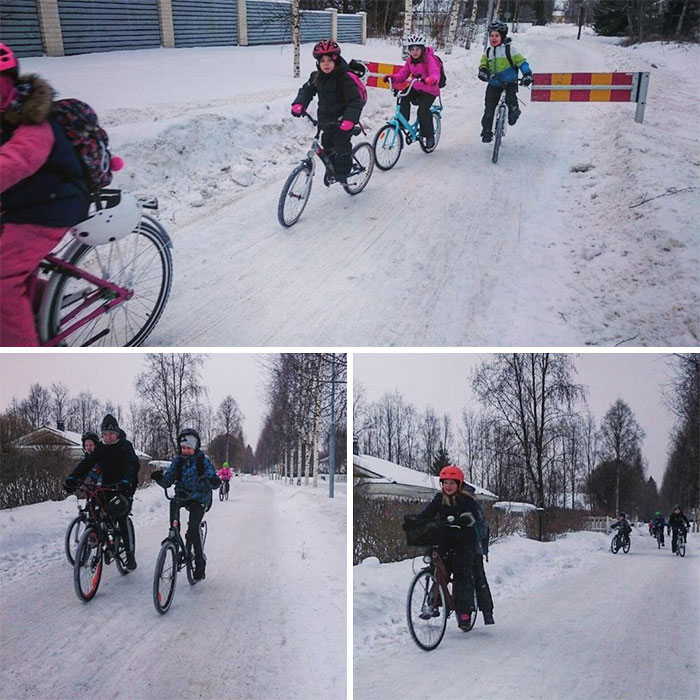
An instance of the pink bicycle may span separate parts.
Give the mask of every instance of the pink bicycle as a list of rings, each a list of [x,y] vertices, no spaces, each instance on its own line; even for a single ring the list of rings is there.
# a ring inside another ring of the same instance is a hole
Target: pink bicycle
[[[139,198],[119,190],[103,189],[100,194],[88,219],[75,227],[56,249],[42,261],[31,282],[31,290],[40,342],[44,346],[137,346],[142,344],[158,322],[169,297],[172,280],[171,239],[157,219],[143,213],[144,209],[157,210],[158,205],[155,199]]]

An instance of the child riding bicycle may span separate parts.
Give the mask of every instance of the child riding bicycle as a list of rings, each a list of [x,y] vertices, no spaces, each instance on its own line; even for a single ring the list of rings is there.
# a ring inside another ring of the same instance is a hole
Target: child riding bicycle
[[[482,511],[473,497],[464,487],[464,478],[462,470],[456,466],[451,465],[443,468],[440,473],[439,478],[442,489],[419,515],[416,519],[424,522],[439,517],[442,522],[452,516],[457,527],[444,527],[443,543],[440,547],[440,553],[447,568],[454,574],[454,598],[459,628],[466,630],[471,628],[471,617],[474,612],[474,560],[477,552],[482,553],[481,542],[485,528],[485,522]],[[483,611],[492,613],[492,603],[488,603],[484,594],[483,600],[477,601],[485,606]],[[482,588],[477,588],[477,593],[485,594]],[[485,614],[485,622],[489,624]]]
[[[348,75],[348,64],[341,56],[341,47],[333,40],[321,40],[313,47],[313,55],[317,63],[318,70],[311,73],[309,79],[300,89],[291,108],[292,116],[301,117],[314,97],[318,95],[318,113],[317,117],[322,129],[321,145],[330,158],[335,171],[335,179],[343,184],[351,172],[352,162],[351,138],[354,127],[359,121],[364,104],[358,85],[355,80]]]
[[[222,467],[217,473],[217,475],[221,480],[225,487],[226,492],[228,492],[230,485],[230,481],[234,473],[230,470],[228,462],[224,462]]]
[[[71,473],[66,477],[64,487],[69,493],[74,491],[97,464],[100,468],[103,486],[121,491],[129,501],[129,507],[126,513],[117,520],[122,533],[127,533],[127,521],[134,493],[138,480],[139,462],[131,442],[127,440],[115,417],[107,413],[101,424],[102,442],[98,442],[91,453],[86,453],[84,457]],[[136,569],[136,562],[129,538],[125,536],[124,541],[127,559],[127,569],[132,570]]]
[[[665,546],[664,537],[664,530],[667,526],[667,523],[660,510],[655,512],[655,517],[652,524],[654,537],[656,536],[660,546],[663,547]]]
[[[421,136],[427,149],[431,149],[435,146],[433,119],[430,109],[435,100],[440,94],[439,82],[440,78],[440,66],[432,48],[428,46],[425,36],[421,34],[410,34],[403,43],[408,47],[409,54],[403,67],[397,72],[391,75],[384,76],[384,81],[398,84],[412,78],[417,79],[406,96],[400,99],[400,111],[406,121],[410,120],[411,103],[418,106],[418,117]]]
[[[679,533],[681,533],[684,538],[690,526],[690,522],[683,512],[679,505],[674,508],[674,509],[668,521],[669,535],[672,529],[673,533],[672,538],[672,550],[674,554],[676,550],[676,544]]]
[[[211,462],[201,449],[201,440],[197,431],[189,427],[180,431],[177,437],[180,454],[175,456],[165,472],[156,471],[151,473],[151,478],[165,489],[175,483],[175,494],[177,498],[190,501],[186,507],[189,513],[187,540],[192,543],[195,559],[194,579],[200,580],[205,577],[206,560],[200,536],[200,524],[206,511],[211,506],[212,498],[211,491],[219,487],[220,481]],[[171,508],[176,508],[177,504],[171,501]],[[171,510],[171,521],[175,518]]]
[[[629,522],[626,517],[626,512],[620,512],[618,516],[618,521],[610,526],[612,530],[613,529],[618,529],[618,537],[622,539],[629,536],[632,530],[631,526]]]
[[[485,95],[485,110],[481,121],[482,127],[481,137],[484,144],[493,140],[493,120],[495,111],[504,89],[506,94],[505,98],[508,109],[508,123],[514,126],[520,115],[517,94],[519,69],[523,75],[522,84],[526,86],[532,84],[532,71],[525,57],[518,53],[507,36],[508,28],[506,22],[496,21],[489,25],[489,46],[479,62],[478,79],[488,83]]]
[[[81,164],[73,147],[62,129],[51,117],[53,91],[49,83],[35,75],[20,76],[18,60],[9,46],[0,42],[0,191],[2,195],[0,234],[0,346],[39,346],[28,284],[41,259],[52,250],[70,228],[87,217],[90,199]]]

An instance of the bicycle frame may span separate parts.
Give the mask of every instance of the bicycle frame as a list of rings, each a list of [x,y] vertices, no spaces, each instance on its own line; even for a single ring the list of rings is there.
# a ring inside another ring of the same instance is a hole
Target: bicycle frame
[[[396,99],[397,98],[394,117],[386,123],[393,126],[396,130],[394,136],[394,140],[397,136],[399,128],[404,131],[407,144],[409,145],[420,138],[420,128],[417,116],[412,123],[408,122],[400,110],[400,102],[402,98],[407,96],[417,79],[413,79],[404,90],[395,92]],[[443,108],[440,95],[438,98],[439,104],[433,103],[430,108],[431,114],[436,114],[441,115]],[[393,140],[388,147],[392,148],[394,144]]]
[[[307,153],[307,157],[301,161],[308,164],[311,168],[311,179],[313,179],[315,172],[315,155],[319,158],[324,165],[327,174],[334,178],[335,170],[331,161],[320,141],[320,137],[322,130],[322,123],[313,118],[308,112],[304,112],[304,116],[309,119],[316,128],[316,133],[312,142],[311,148]],[[361,125],[357,125],[353,128],[352,135],[358,135],[362,130]],[[332,183],[325,183],[328,185]]]
[[[118,522],[113,520],[106,512],[106,495],[120,492],[116,490],[100,486],[91,487],[84,484],[79,487],[86,495],[86,507],[81,511],[86,513],[88,525],[95,527],[99,530],[103,546],[115,559],[117,552],[118,538],[114,537],[110,540],[109,534],[116,535],[121,539],[126,533],[121,532]]]

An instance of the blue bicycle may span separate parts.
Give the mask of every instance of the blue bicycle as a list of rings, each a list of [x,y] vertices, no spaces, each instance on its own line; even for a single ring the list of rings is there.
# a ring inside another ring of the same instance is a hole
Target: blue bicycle
[[[394,118],[379,130],[375,137],[373,144],[376,166],[382,170],[389,170],[397,163],[402,151],[404,138],[408,146],[417,141],[425,153],[431,153],[438,146],[441,130],[441,114],[443,107],[440,96],[430,109],[432,115],[434,130],[434,145],[428,149],[421,138],[419,123],[417,117],[413,123],[409,123],[400,112],[400,100],[408,95],[416,79],[413,79],[403,91],[393,90],[397,100]]]

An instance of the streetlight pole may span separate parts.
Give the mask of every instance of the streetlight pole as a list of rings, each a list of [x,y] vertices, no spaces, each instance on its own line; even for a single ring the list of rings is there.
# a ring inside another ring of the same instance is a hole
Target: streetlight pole
[[[331,418],[330,425],[329,448],[329,498],[334,498],[334,484],[335,462],[335,353],[332,353],[332,365],[331,388]]]
[[[577,40],[580,40],[581,36],[582,27],[583,21],[583,0],[577,0],[579,7],[578,30]]]

